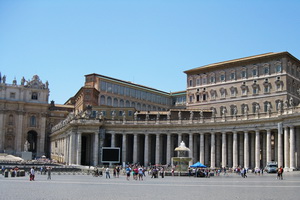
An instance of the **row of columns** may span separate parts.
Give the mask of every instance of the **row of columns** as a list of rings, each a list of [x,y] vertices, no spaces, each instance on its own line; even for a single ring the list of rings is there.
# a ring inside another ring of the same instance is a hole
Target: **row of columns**
[[[217,132],[207,133],[200,133],[199,150],[199,161],[202,163],[206,163],[205,161],[210,160],[210,168],[217,168],[216,161],[221,160],[221,167],[232,167],[234,168],[242,165],[246,168],[254,167],[255,168],[261,168],[261,160],[268,162],[272,161],[271,129],[267,129],[266,132],[266,139],[261,141],[261,133],[259,130],[251,131],[247,131],[241,134],[236,131],[232,132],[221,132],[221,141],[216,139]],[[285,166],[286,169],[295,169],[295,134],[294,127],[284,127],[284,138],[282,136],[282,130],[278,130],[276,151],[277,153],[276,158],[279,166]],[[142,162],[138,160],[138,133],[133,133],[133,163]],[[160,134],[156,134],[155,157],[155,163],[159,164],[161,160],[160,155],[161,146],[160,139]],[[175,149],[171,149],[171,134],[167,134],[167,139],[166,162],[171,164],[171,152]],[[149,135],[145,133],[144,160],[145,164],[149,163]],[[188,140],[188,146],[191,151],[189,156],[193,158],[195,154],[193,145],[198,145],[194,140],[193,134],[190,132]],[[127,138],[126,134],[122,134],[122,162],[127,162],[126,153]],[[113,133],[111,139],[111,146],[115,148],[115,133]],[[182,139],[182,134],[178,134],[178,147]],[[209,137],[205,137],[209,133],[211,141],[207,141]],[[248,134],[252,134],[251,141]],[[242,136],[238,141],[238,134]],[[193,161],[198,161],[198,159],[194,157]],[[232,134],[232,137],[227,137],[228,134]],[[218,151],[221,144],[221,152]],[[208,143],[210,143],[210,149],[208,149],[209,147]],[[263,146],[260,145],[263,141]],[[283,145],[283,138],[285,143]],[[210,151],[210,155],[207,154]]]

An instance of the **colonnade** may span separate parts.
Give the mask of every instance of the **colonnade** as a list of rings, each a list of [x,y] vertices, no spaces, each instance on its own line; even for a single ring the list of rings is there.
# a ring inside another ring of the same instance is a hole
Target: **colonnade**
[[[171,164],[171,158],[178,156],[174,149],[180,145],[182,140],[190,150],[187,156],[191,158],[193,162],[199,161],[211,168],[234,168],[239,167],[252,168],[264,168],[268,162],[273,161],[278,162],[278,166],[283,166],[286,171],[293,170],[298,167],[297,151],[299,151],[300,139],[294,126],[280,126],[267,129],[257,129],[241,130],[241,128],[234,130],[212,130],[208,131],[202,130],[199,131],[189,130],[188,131],[171,129],[167,130],[161,129],[156,130],[160,132],[139,132],[135,129],[125,129],[121,131],[107,129],[104,136],[100,136],[99,131],[92,132],[76,131],[70,132],[63,137],[52,140],[51,147],[52,158],[56,159],[67,164],[87,165],[101,165],[101,147],[120,147],[121,151],[121,159],[120,163],[139,163],[147,166],[151,164]]]
[[[257,129],[244,131],[236,130],[237,131],[228,130],[212,132],[191,133],[162,133],[118,133],[114,131],[110,131],[111,137],[111,147],[116,147],[116,137],[122,137],[122,144],[119,144],[122,150],[122,162],[126,163],[130,162],[135,163],[141,163],[145,165],[151,164],[171,164],[171,157],[176,157],[174,150],[183,140],[190,151],[188,156],[192,158],[193,162],[199,161],[204,164],[212,168],[228,167],[229,168],[243,167],[248,168],[262,168],[266,166],[267,162],[273,161],[277,161],[279,166],[283,166],[287,170],[294,170],[296,167],[296,139],[294,126],[285,126],[287,127],[262,130]],[[132,155],[128,155],[129,148],[132,152]],[[150,147],[152,144],[155,148]],[[151,142],[155,142],[154,146]],[[143,152],[143,156],[139,155]],[[130,134],[134,137],[129,137]],[[151,137],[156,139],[149,139]]]

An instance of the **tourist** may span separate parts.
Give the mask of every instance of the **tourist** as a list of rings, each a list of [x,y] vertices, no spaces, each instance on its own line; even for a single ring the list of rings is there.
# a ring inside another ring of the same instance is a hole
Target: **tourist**
[[[282,176],[283,172],[283,169],[281,165],[279,169],[278,167],[277,174],[277,179],[282,180],[283,180],[283,174]]]
[[[140,167],[138,169],[138,174],[139,180],[143,180],[144,172],[143,173],[143,169],[144,168]]]
[[[51,180],[51,167],[48,167],[47,169],[47,173],[48,175],[47,180]]]
[[[35,177],[35,171],[33,166],[30,170],[30,181],[34,181]]]
[[[132,169],[128,166],[126,169],[126,179],[129,181],[131,170]]]
[[[106,172],[105,170],[106,174],[106,178],[110,178],[110,172],[109,168],[106,168]]]

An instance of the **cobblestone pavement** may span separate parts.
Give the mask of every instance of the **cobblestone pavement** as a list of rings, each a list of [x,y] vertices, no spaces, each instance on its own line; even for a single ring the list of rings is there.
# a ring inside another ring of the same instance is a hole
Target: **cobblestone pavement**
[[[15,200],[17,199],[26,200],[85,200],[89,199],[114,200],[133,200],[137,199],[148,200],[152,199],[173,200],[181,199],[190,200],[195,199],[224,200],[249,199],[260,200],[299,199],[300,193],[300,172],[286,172],[284,175],[284,180],[276,180],[276,174],[266,174],[259,176],[252,174],[248,174],[248,178],[243,178],[235,174],[222,175],[218,177],[205,178],[183,177],[169,177],[153,179],[148,176],[142,181],[136,181],[131,179],[127,181],[125,175],[118,178],[93,177],[90,175],[52,175],[52,180],[47,180],[47,175],[37,175],[35,181],[30,181],[28,176],[24,177],[6,178],[0,175],[0,200]]]

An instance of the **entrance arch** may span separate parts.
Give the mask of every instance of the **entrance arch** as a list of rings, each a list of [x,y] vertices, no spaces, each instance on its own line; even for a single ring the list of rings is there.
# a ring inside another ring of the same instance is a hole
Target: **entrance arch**
[[[29,144],[29,146],[28,151],[33,153],[33,156],[36,156],[37,150],[37,132],[32,130],[28,132],[27,135],[27,140]]]

